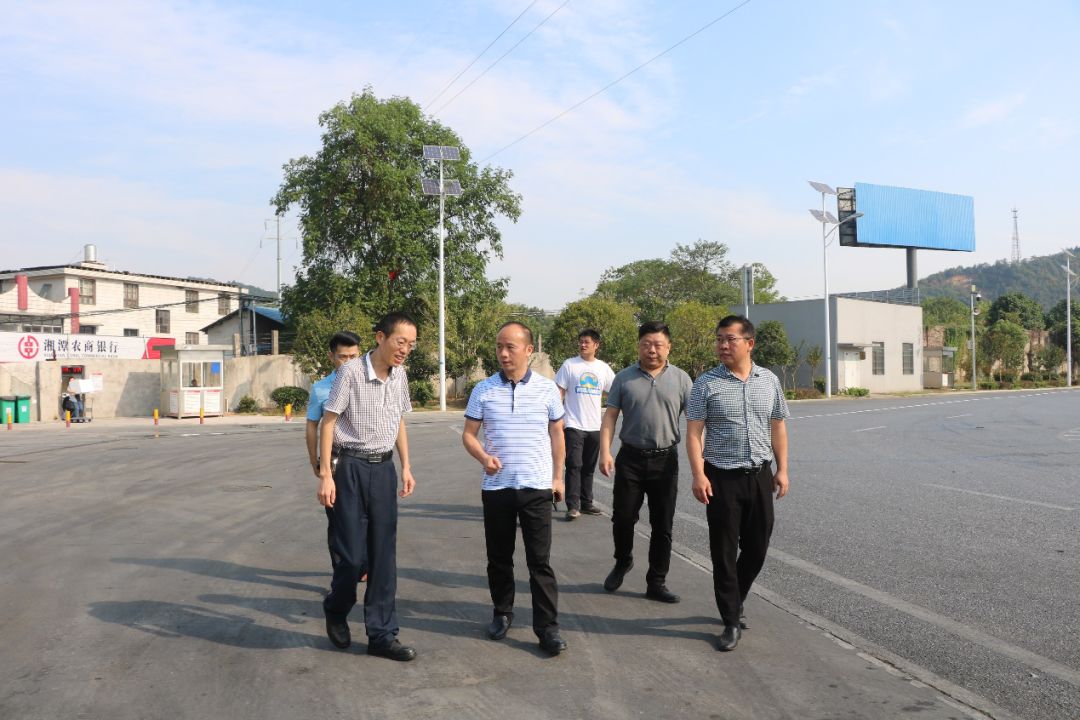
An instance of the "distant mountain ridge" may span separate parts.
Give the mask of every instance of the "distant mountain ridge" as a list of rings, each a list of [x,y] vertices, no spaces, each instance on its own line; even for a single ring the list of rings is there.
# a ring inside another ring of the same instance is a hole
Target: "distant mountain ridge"
[[[919,288],[922,296],[950,296],[967,302],[970,294],[970,285],[975,284],[984,298],[992,301],[1004,294],[1011,292],[1020,292],[1036,300],[1046,311],[1065,298],[1065,273],[1061,266],[1064,262],[1064,254],[1059,252],[1052,255],[1031,257],[1014,264],[1006,260],[1000,260],[992,264],[985,263],[971,266],[950,268],[919,280]],[[1071,262],[1076,272],[1080,272],[1080,248],[1068,248],[1079,258]]]

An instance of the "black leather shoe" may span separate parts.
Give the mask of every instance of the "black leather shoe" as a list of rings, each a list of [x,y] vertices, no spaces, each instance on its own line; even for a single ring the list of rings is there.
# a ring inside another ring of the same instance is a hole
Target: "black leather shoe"
[[[349,627],[345,618],[337,615],[326,613],[326,627],[327,635],[332,644],[338,648],[348,648],[351,643],[351,636]]]
[[[681,599],[679,595],[673,593],[664,585],[648,586],[646,593],[646,597],[656,601],[668,603],[679,603]]]
[[[582,514],[591,515],[601,515],[602,511],[596,506],[592,504],[582,505],[581,510],[580,510]]]
[[[507,615],[500,614],[496,614],[493,619],[488,628],[488,635],[490,639],[498,641],[503,639],[506,635],[512,623],[512,617]]]
[[[619,588],[622,584],[626,574],[633,566],[632,559],[628,564],[624,565],[616,564],[605,580],[603,586],[606,592],[613,592]]]
[[[388,644],[378,645],[369,642],[366,654],[374,656],[381,657],[397,661],[405,662],[413,660],[416,656],[416,652],[414,648],[404,645],[396,638]]]
[[[740,606],[738,612],[738,621],[739,627],[743,630],[749,629],[748,628],[747,620],[743,606]]]
[[[557,629],[546,634],[540,639],[539,644],[542,649],[553,656],[559,655],[567,649],[567,644],[562,638]]]
[[[741,636],[741,628],[737,625],[726,625],[724,631],[719,637],[717,645],[717,649],[721,651],[732,651],[736,648]]]

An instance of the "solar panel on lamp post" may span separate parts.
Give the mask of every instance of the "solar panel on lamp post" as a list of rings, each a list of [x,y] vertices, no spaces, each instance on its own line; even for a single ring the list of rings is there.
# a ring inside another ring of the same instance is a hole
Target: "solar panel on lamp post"
[[[1063,251],[1066,256],[1066,264],[1062,266],[1066,273],[1066,288],[1067,292],[1066,301],[1066,340],[1067,352],[1066,356],[1067,368],[1067,387],[1072,387],[1072,370],[1073,366],[1072,355],[1072,345],[1071,341],[1072,337],[1071,322],[1071,289],[1072,279],[1078,274],[1071,270],[1071,260],[1074,256],[1069,250],[1062,248]]]
[[[826,226],[827,220],[825,207],[827,195],[836,195],[837,191],[829,185],[820,182],[808,181],[811,187],[821,194],[822,200],[821,212],[811,211],[815,218],[822,223],[824,293],[825,349],[825,398],[831,397],[832,391],[832,364],[831,341],[830,314],[828,284],[828,268],[826,242]]]
[[[439,167],[439,178],[437,182],[428,178],[421,178],[422,188],[425,195],[439,195],[439,243],[438,247],[439,291],[439,390],[440,410],[446,412],[446,360],[445,337],[445,287],[444,254],[445,232],[444,225],[446,195],[459,196],[463,193],[458,180],[444,180],[443,160],[456,161],[460,159],[460,151],[458,147],[450,146],[423,145],[423,159],[438,161]]]

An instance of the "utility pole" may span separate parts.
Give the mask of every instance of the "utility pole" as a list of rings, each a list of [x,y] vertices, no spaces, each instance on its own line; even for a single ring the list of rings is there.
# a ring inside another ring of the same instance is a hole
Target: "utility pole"
[[[277,293],[280,307],[280,298],[282,283],[282,265],[281,242],[281,229],[280,224],[281,218],[280,214],[275,215],[276,227],[276,241],[277,259],[276,268],[277,270],[275,292]]]
[[[1012,211],[1014,228],[1013,227],[1012,244],[1012,264],[1017,264],[1020,260],[1020,244],[1018,230],[1018,210],[1014,207]]]

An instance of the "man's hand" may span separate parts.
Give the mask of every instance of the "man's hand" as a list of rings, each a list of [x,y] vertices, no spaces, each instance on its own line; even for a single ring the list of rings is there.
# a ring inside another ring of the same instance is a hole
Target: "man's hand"
[[[777,499],[784,497],[788,493],[789,482],[787,472],[786,470],[777,470],[773,477],[773,489],[775,490]]]
[[[415,485],[415,481],[410,468],[406,466],[402,468],[402,489],[398,495],[402,498],[408,497],[414,491]]]
[[[332,476],[328,473],[325,475],[320,475],[321,480],[317,496],[319,503],[325,507],[329,508],[333,508],[336,498],[336,486]]]
[[[614,470],[614,459],[610,453],[604,453],[601,458],[599,464],[600,472],[606,477],[611,477]]]
[[[553,499],[556,502],[562,501],[564,497],[564,479],[560,476],[553,477],[552,483]]]
[[[493,475],[499,472],[502,468],[502,464],[498,457],[488,454],[482,464],[487,475]]]
[[[711,483],[703,473],[694,477],[692,484],[692,492],[694,497],[703,504],[708,505],[713,494]]]

